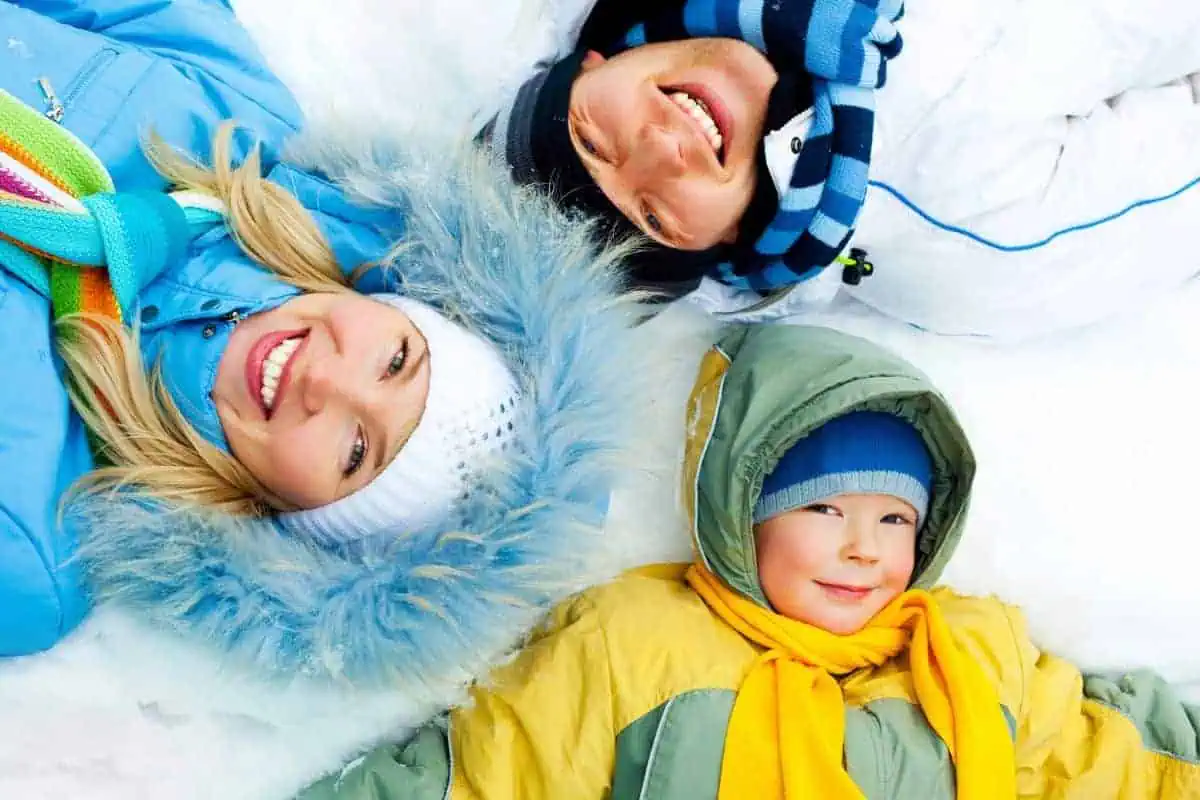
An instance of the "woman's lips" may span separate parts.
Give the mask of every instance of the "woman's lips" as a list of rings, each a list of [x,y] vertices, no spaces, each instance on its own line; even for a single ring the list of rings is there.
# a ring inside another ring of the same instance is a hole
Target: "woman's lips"
[[[814,581],[821,589],[833,598],[846,601],[860,601],[874,591],[874,587],[867,587]]]
[[[286,331],[276,331],[265,334],[251,347],[247,358],[245,370],[247,388],[251,396],[262,411],[265,419],[270,419],[272,410],[265,405],[262,396],[264,365],[269,354],[280,344],[289,339],[306,337],[307,329]],[[303,341],[283,367],[276,390],[273,407],[278,407],[290,378],[291,367],[300,351],[304,349]]]

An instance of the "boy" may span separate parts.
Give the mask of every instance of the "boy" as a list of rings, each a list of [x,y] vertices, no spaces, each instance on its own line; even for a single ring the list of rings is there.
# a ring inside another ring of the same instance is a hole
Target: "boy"
[[[491,123],[490,135],[520,182],[553,189],[562,203],[581,208],[619,234],[643,233],[650,245],[627,265],[635,282],[683,293],[707,276],[693,301],[748,321],[795,314],[832,295],[846,278],[844,292],[896,318],[939,333],[1021,338],[1096,321],[1180,284],[1200,270],[1200,260],[1185,255],[1146,266],[1145,243],[1153,240],[1186,255],[1194,250],[1200,187],[1200,5],[1189,0],[1159,0],[1135,13],[1126,1],[908,3],[902,19],[898,2],[856,3],[839,0],[559,0],[587,16],[580,32],[564,31],[555,62],[528,80]]]
[[[1086,676],[1031,644],[1018,611],[992,599],[968,598],[930,587],[950,556],[964,523],[975,466],[969,445],[946,401],[906,362],[861,340],[823,329],[769,326],[735,329],[704,359],[689,408],[684,483],[698,556],[692,566],[642,569],[563,605],[520,655],[473,692],[473,704],[450,713],[448,732],[432,726],[401,748],[386,747],[309,789],[304,800],[394,800],[416,798],[681,798],[875,798],[1190,798],[1200,796],[1200,713],[1173,700],[1169,689],[1151,675]]]

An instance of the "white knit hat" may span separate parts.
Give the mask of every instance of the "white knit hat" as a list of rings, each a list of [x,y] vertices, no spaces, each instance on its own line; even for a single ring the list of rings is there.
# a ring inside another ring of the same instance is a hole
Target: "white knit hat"
[[[279,514],[279,521],[287,531],[326,543],[351,541],[384,531],[402,532],[419,529],[447,516],[458,502],[465,498],[477,476],[509,446],[514,434],[518,390],[514,377],[494,345],[451,321],[427,305],[389,293],[372,296],[405,312],[427,341],[430,370],[429,385],[425,408],[416,428],[390,464],[366,486],[337,501],[315,509]]]

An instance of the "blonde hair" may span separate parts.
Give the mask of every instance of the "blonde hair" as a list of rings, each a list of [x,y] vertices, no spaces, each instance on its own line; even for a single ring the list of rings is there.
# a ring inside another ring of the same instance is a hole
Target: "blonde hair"
[[[78,481],[72,491],[90,494],[115,492],[130,487],[176,505],[202,506],[235,514],[263,515],[287,506],[274,496],[237,460],[203,438],[184,417],[168,394],[158,366],[149,372],[141,356],[137,333],[110,319],[74,313],[57,320],[58,348],[67,366],[69,396],[90,432],[101,465]],[[153,166],[176,187],[206,194],[220,200],[226,208],[226,223],[236,241],[250,258],[304,292],[347,292],[347,282],[330,247],[308,211],[285,188],[264,178],[257,145],[239,167],[231,165],[234,125],[226,122],[214,137],[210,168],[173,149],[153,134],[144,149]]]

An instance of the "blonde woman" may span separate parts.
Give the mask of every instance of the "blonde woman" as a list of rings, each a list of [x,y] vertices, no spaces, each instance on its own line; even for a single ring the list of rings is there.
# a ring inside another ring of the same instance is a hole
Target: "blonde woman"
[[[151,6],[103,2],[2,4],[0,22],[30,57],[0,53],[3,82],[0,219],[0,349],[9,361],[0,404],[0,655],[47,648],[84,616],[84,570],[93,596],[126,604],[167,627],[198,636],[264,668],[362,681],[405,681],[423,691],[475,675],[514,642],[548,605],[597,575],[593,564],[629,396],[626,358],[630,316],[609,263],[591,258],[586,236],[531,195],[506,191],[493,165],[470,153],[438,157],[379,147],[355,155],[310,143],[304,165],[275,155],[298,119],[291,97],[266,71],[224,3],[178,0]],[[102,265],[111,280],[112,314],[88,314],[87,299],[63,302],[61,270],[45,280],[30,263]],[[107,191],[74,191],[97,169]],[[48,214],[64,219],[72,235],[37,223]],[[236,134],[221,118],[231,113],[243,124]],[[142,147],[149,128],[160,138]]]

